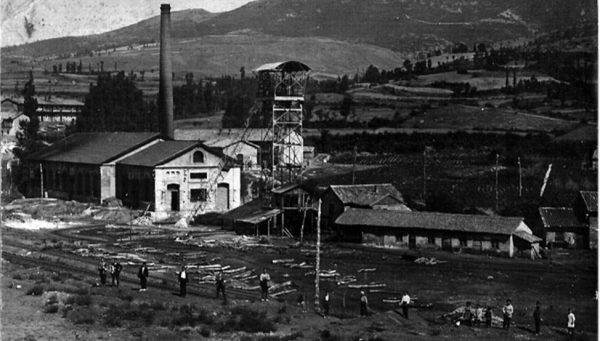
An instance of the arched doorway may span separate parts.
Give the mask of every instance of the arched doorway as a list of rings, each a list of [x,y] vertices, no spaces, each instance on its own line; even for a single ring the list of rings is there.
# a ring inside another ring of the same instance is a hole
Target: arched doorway
[[[180,204],[179,185],[177,184],[170,184],[168,185],[167,186],[168,198],[170,198],[171,204],[170,202],[171,210],[172,211],[179,211],[180,209]]]
[[[219,210],[229,210],[229,184],[225,183],[220,183],[217,185],[216,202],[216,209]]]

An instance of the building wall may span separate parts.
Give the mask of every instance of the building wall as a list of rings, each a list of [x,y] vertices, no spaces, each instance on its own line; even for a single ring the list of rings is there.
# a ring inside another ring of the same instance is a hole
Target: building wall
[[[260,169],[259,148],[244,142],[240,141],[229,146],[223,149],[223,153],[228,156],[238,161],[238,155],[241,155],[243,158],[243,170],[251,170]]]
[[[372,246],[388,248],[408,249],[413,248],[411,241],[414,241],[414,248],[421,249],[427,248],[432,249],[462,250],[474,252],[495,252],[512,256],[514,252],[512,240],[512,236],[487,234],[483,233],[465,233],[446,231],[417,230],[409,229],[387,229],[383,228],[361,227],[361,243]]]
[[[241,177],[239,168],[232,168],[226,171],[219,171],[218,165],[221,161],[220,157],[209,153],[201,148],[195,148],[187,153],[154,169],[154,209],[158,218],[166,216],[173,211],[173,192],[178,192],[179,204],[179,212],[186,214],[196,212],[201,213],[230,210],[239,206],[241,202]],[[202,152],[204,156],[204,162],[193,162],[193,156],[195,152]],[[227,197],[224,205],[218,205],[223,202],[217,197],[225,194],[222,189],[226,189]]]
[[[335,221],[340,214],[344,212],[344,208],[343,204],[339,199],[333,192],[332,190],[328,189],[322,196],[321,208],[322,220],[324,229],[331,229],[333,226]]]
[[[98,166],[94,165],[67,163],[43,162],[42,165],[44,180],[44,192],[47,192],[48,197],[58,198],[68,200],[74,200],[86,202],[100,202],[100,174]],[[32,186],[30,195],[35,196],[39,196],[41,182],[39,176],[39,170],[34,163],[31,168]]]

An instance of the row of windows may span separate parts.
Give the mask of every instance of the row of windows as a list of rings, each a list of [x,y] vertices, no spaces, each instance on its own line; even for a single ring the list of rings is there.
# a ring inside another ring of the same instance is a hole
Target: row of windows
[[[481,248],[482,248],[482,241],[480,240],[473,240],[472,243],[472,247],[476,249]],[[459,238],[459,241],[460,247],[468,247],[468,240],[465,238]],[[498,240],[491,240],[491,247],[494,249],[499,249],[500,245]],[[435,237],[429,236],[428,237],[428,244],[435,244]]]

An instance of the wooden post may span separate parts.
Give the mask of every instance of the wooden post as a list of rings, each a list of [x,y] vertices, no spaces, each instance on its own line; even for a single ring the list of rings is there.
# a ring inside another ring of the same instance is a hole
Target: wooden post
[[[426,146],[423,152],[423,199],[427,198],[426,197],[426,156],[427,148]]]
[[[271,222],[273,218],[272,218],[268,220],[268,225],[267,236],[267,240],[270,240],[270,234]]]
[[[499,162],[499,154],[496,154],[496,158],[495,177],[495,210],[497,214],[499,207],[498,200],[499,202],[498,195],[498,182]]]
[[[352,185],[356,184],[355,183],[355,170],[357,154],[357,147],[355,144],[354,149],[353,167],[352,170]]]
[[[308,206],[309,197],[307,197],[303,207],[304,212],[303,213],[303,218],[301,226],[300,237],[300,242],[303,243],[304,235],[304,229]]]
[[[521,161],[519,156],[518,158],[519,176],[519,197],[522,197],[522,174]]]
[[[40,197],[43,198],[44,198],[44,179],[43,172],[42,163],[39,164],[40,176]]]
[[[321,213],[321,200],[320,197],[318,202],[317,223],[317,233],[316,254],[315,277],[315,309],[319,308],[319,283],[320,261],[320,253],[321,231],[320,227]]]

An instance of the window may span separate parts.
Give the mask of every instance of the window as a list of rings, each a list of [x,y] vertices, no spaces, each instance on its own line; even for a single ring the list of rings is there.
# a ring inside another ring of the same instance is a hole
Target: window
[[[435,244],[435,238],[431,236],[429,236],[427,237],[428,241],[428,244]]]
[[[497,240],[492,240],[491,243],[493,249],[499,249],[499,241]]]
[[[190,173],[190,178],[196,180],[202,180],[207,179],[207,173],[203,172],[194,172]]]
[[[460,243],[460,247],[467,247],[467,239],[465,238],[461,238],[459,239]]]
[[[207,189],[202,188],[200,189],[191,189],[190,192],[190,201],[193,202],[205,202],[207,199]]]
[[[193,155],[193,162],[196,163],[204,163],[204,154],[202,152],[198,151],[195,151]]]

